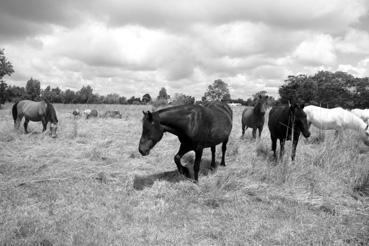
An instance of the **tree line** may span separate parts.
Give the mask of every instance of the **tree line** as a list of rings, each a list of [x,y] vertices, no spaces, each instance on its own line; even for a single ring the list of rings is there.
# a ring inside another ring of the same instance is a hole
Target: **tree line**
[[[304,74],[296,75],[290,75],[279,88],[279,92],[280,98],[277,100],[269,95],[268,100],[270,106],[292,102],[297,102],[316,105],[328,108],[340,106],[346,108],[369,108],[369,77],[359,78],[344,72],[339,72],[320,71],[315,74],[310,76]],[[53,103],[78,104],[152,104],[155,106],[170,104],[175,105],[200,103],[195,101],[194,97],[180,93],[176,93],[171,97],[163,86],[159,91],[157,97],[152,97],[147,93],[140,97],[134,97],[127,98],[116,93],[105,95],[100,95],[93,92],[93,88],[90,85],[84,86],[78,91],[74,91],[70,89],[63,90],[58,87],[54,88],[48,86],[44,89],[41,89],[41,82],[36,79],[30,78],[26,83],[25,87],[15,86],[8,85],[4,80],[4,76],[10,76],[14,71],[12,64],[6,58],[4,54],[4,50],[0,49],[0,106],[7,101],[14,102],[23,99],[37,100],[46,99]],[[259,91],[246,100],[242,98],[232,99],[229,90],[229,85],[219,78],[209,85],[200,101],[212,101],[216,100],[231,103],[236,103],[249,106],[254,105],[259,95],[267,95],[267,91]]]

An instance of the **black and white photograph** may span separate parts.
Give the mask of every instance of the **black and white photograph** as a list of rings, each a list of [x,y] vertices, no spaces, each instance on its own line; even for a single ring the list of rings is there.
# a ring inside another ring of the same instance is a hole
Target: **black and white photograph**
[[[369,245],[369,0],[149,0],[64,0],[0,0],[0,246],[201,245],[289,246],[304,245]]]

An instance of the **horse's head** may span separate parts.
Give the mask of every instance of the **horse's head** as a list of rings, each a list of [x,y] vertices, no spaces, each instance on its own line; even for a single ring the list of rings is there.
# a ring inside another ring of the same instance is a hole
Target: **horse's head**
[[[254,108],[254,112],[257,114],[261,115],[265,115],[265,113],[267,109],[267,102],[268,96],[265,96],[259,95],[257,103]]]
[[[306,138],[310,137],[309,124],[308,126],[307,120],[307,116],[305,112],[303,111],[304,105],[305,104],[300,105],[296,104],[292,104],[290,107],[290,110],[294,116],[294,123],[296,127],[300,130],[305,138]]]
[[[143,128],[142,133],[139,144],[139,152],[144,156],[149,154],[150,150],[154,147],[156,143],[160,141],[163,135],[164,131],[163,127],[160,124],[159,116],[157,113],[148,111],[149,112],[143,112],[144,116],[142,121],[143,123]]]
[[[369,136],[369,122],[368,122],[365,129],[364,128],[365,132],[365,134],[368,138]]]
[[[46,115],[46,119],[49,123],[50,121],[50,134],[52,138],[56,138],[57,137],[56,133],[58,126],[58,120],[56,114],[56,112],[52,104],[48,102],[47,101]]]

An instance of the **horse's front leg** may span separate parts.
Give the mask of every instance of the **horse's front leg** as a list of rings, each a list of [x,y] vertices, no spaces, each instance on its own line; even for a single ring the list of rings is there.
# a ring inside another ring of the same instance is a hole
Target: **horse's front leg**
[[[261,134],[263,129],[263,126],[262,126],[260,127],[259,128],[259,138],[261,138]]]
[[[216,168],[215,162],[215,158],[216,146],[212,146],[211,149],[212,156],[211,165],[210,169],[213,170]]]
[[[226,153],[227,146],[226,146],[228,142],[228,137],[222,144],[222,159],[220,165],[222,166],[226,166],[225,163],[225,151]]]
[[[24,125],[25,134],[26,133],[28,133],[27,126],[28,128],[29,119],[25,118]]]
[[[299,140],[299,135],[301,134],[295,134],[297,135],[293,137],[292,150],[291,158],[293,162],[295,158],[297,145]]]
[[[194,178],[197,183],[198,181],[198,175],[200,167],[201,157],[202,159],[203,148],[201,147],[197,147],[195,151],[195,155],[194,170]]]
[[[191,148],[185,144],[181,143],[180,148],[177,154],[175,155],[174,160],[177,166],[177,168],[179,172],[180,173],[189,178],[190,178],[190,175],[188,169],[186,167],[182,166],[181,161],[181,157],[182,159],[183,155],[192,150],[191,149]]]
[[[43,118],[42,121],[43,128],[43,132],[46,131],[47,127],[47,122],[45,118]]]
[[[284,149],[285,141],[287,140],[283,139],[280,139],[280,160],[284,159],[283,158],[284,153]]]

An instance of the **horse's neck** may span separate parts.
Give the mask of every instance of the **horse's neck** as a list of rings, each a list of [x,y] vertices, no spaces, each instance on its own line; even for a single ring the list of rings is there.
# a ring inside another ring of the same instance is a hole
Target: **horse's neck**
[[[159,112],[160,123],[163,127],[165,132],[166,131],[177,135],[181,132],[185,131],[188,125],[188,120],[189,118],[185,116],[188,114],[188,111],[184,109],[178,108],[175,108],[171,109],[165,109]]]

